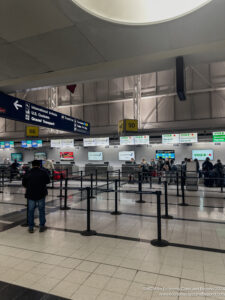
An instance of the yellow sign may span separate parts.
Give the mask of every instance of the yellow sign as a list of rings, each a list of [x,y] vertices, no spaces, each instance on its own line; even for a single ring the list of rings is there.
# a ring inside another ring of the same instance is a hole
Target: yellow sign
[[[38,137],[39,135],[39,127],[35,126],[27,126],[26,129],[26,136],[29,137]]]
[[[125,125],[126,131],[127,132],[138,132],[138,120],[132,120],[126,119],[125,121],[126,127]]]
[[[123,133],[124,129],[124,120],[120,120],[118,123],[118,131],[119,135],[121,133]]]

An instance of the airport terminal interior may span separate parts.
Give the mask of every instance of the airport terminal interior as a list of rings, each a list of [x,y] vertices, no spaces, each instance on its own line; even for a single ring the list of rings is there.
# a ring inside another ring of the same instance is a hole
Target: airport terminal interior
[[[0,300],[150,300],[225,299],[225,17],[225,0],[52,0],[0,0]]]

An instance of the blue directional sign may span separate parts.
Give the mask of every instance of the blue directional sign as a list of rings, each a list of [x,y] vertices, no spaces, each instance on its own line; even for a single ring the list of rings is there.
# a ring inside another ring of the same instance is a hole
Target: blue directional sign
[[[38,105],[16,98],[5,94],[0,92],[0,117],[10,119],[27,123],[44,127],[51,128],[63,131],[81,134],[90,135],[90,123],[71,117]]]

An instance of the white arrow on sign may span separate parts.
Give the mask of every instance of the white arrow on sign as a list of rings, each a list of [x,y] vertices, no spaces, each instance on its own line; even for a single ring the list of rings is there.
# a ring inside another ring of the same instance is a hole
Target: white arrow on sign
[[[18,101],[17,99],[14,103],[14,105],[17,111],[18,110],[20,109],[18,108],[22,108],[22,105],[18,103]]]

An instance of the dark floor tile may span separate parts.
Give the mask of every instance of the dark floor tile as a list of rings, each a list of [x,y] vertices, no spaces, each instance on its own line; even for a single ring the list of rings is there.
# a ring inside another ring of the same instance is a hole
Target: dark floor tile
[[[58,296],[50,295],[46,295],[42,298],[40,299],[43,300],[68,300],[70,299],[60,297]]]
[[[7,283],[0,281],[0,291],[8,286],[8,283]]]
[[[21,295],[15,298],[15,300],[39,300],[43,299],[44,294],[45,295],[47,295],[42,292],[32,290],[28,290],[26,291]],[[1,293],[0,295],[1,297]]]
[[[21,287],[9,284],[4,288],[1,290],[0,291],[0,299],[9,300],[14,300],[19,298],[24,292],[25,294],[26,289]]]

